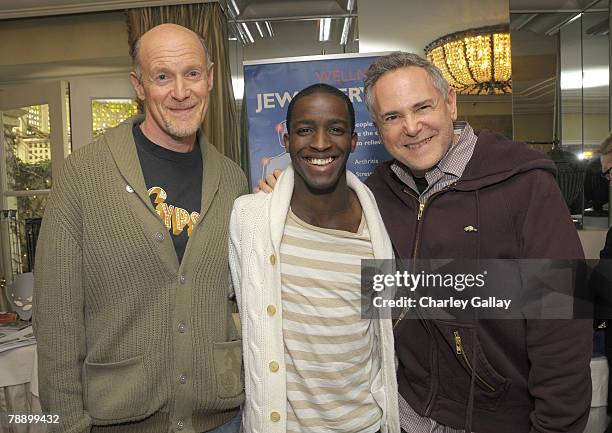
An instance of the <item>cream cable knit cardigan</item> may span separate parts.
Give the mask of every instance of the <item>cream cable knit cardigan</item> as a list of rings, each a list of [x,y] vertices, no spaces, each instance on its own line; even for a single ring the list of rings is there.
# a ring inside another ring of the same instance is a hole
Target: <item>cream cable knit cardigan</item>
[[[273,193],[267,194],[262,192],[240,197],[235,201],[230,222],[230,268],[241,316],[246,396],[243,412],[243,430],[250,433],[286,433],[286,378],[282,326],[281,278],[280,273],[279,250],[294,185],[294,171],[290,165],[281,175]],[[373,395],[383,410],[383,421],[381,429],[383,433],[400,433],[397,397],[397,386],[394,362],[394,347],[391,320],[376,320],[382,361],[382,383],[373,385]],[[372,193],[352,172],[347,172],[348,185],[358,195],[370,232],[375,259],[392,259],[392,247]],[[272,372],[268,365],[274,359],[280,366],[277,372]]]

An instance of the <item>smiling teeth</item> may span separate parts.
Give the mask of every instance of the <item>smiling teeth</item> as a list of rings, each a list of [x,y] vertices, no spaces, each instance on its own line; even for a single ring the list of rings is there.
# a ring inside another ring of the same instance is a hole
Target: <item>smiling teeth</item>
[[[408,144],[405,146],[412,149],[413,148],[418,148],[427,143],[431,140],[431,137],[428,138],[423,140],[422,140],[416,143]]]
[[[326,165],[332,162],[333,162],[334,158],[332,157],[330,157],[325,159],[313,158],[307,158],[307,159],[310,164],[317,165]]]

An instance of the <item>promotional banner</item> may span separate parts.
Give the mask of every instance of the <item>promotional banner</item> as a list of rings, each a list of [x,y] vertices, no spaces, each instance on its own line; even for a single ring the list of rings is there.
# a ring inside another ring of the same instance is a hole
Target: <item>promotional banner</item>
[[[284,169],[290,162],[290,158],[283,145],[283,136],[286,131],[286,111],[293,96],[302,89],[316,83],[323,83],[335,86],[348,95],[355,108],[356,124],[355,130],[358,135],[357,145],[348,162],[348,168],[363,181],[370,175],[379,162],[391,159],[381,143],[376,129],[366,108],[363,88],[365,73],[376,57],[372,55],[344,54],[343,55],[315,56],[278,59],[244,63],[245,101],[247,108],[249,131],[250,185],[255,186],[258,181],[277,168]]]

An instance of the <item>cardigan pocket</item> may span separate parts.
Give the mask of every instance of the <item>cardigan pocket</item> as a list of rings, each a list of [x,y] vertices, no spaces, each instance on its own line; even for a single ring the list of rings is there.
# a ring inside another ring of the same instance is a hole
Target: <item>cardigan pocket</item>
[[[159,409],[159,396],[151,395],[156,393],[147,392],[151,384],[147,383],[144,364],[142,355],[130,359],[109,363],[96,363],[85,360],[84,367],[84,391],[86,411],[93,418],[93,424],[103,425],[121,422],[133,421],[144,418]]]
[[[241,395],[244,389],[244,380],[242,368],[242,340],[236,340],[227,342],[217,342],[213,343],[213,353],[215,373],[217,388],[217,394],[219,398],[233,398]]]

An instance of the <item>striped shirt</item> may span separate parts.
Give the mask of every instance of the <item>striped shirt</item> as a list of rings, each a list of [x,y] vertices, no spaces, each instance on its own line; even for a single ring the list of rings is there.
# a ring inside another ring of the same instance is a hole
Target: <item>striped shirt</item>
[[[373,433],[380,429],[382,411],[371,393],[372,385],[381,373],[381,363],[373,320],[361,319],[361,259],[374,259],[369,233],[363,216],[357,233],[320,228],[307,224],[289,211],[280,248],[283,327],[287,381],[287,433]]]
[[[428,199],[437,192],[456,182],[462,175],[474,151],[477,137],[469,124],[464,121],[457,121],[453,123],[456,141],[448,150],[436,166],[425,173],[425,177],[429,186],[420,196],[420,201],[424,203]],[[418,194],[418,190],[414,180],[410,171],[405,165],[396,160],[391,164],[391,169],[403,183]]]

